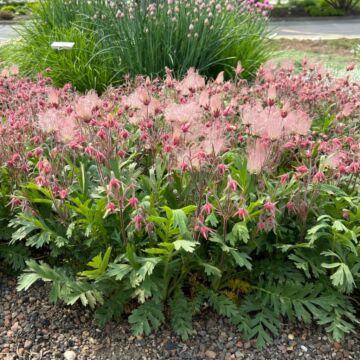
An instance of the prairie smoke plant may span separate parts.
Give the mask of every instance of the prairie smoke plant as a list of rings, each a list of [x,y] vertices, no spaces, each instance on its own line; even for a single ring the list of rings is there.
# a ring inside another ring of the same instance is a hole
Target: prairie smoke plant
[[[169,319],[174,331],[186,340],[192,333],[192,317],[205,302],[215,311],[226,317],[247,336],[256,337],[258,346],[264,346],[279,327],[281,317],[325,324],[337,341],[346,333],[354,331],[354,324],[358,322],[350,295],[359,284],[360,158],[359,111],[360,85],[345,79],[333,79],[320,68],[305,61],[301,72],[295,73],[289,62],[281,67],[265,66],[259,69],[256,79],[250,84],[240,78],[240,68],[234,81],[227,81],[223,73],[208,83],[195,69],[190,69],[182,80],[177,80],[167,68],[165,81],[138,76],[134,81],[127,80],[120,88],[110,88],[100,96],[92,91],[81,96],[68,84],[61,88],[54,88],[49,79],[39,75],[37,82],[6,74],[0,78],[0,226],[4,229],[0,246],[0,258],[17,269],[28,268],[19,279],[19,290],[26,289],[38,279],[52,282],[51,298],[70,304],[79,301],[94,308],[97,320],[102,324],[121,314],[124,307],[133,309],[129,318],[135,334],[148,334]],[[157,3],[143,9],[151,21],[159,16],[158,8],[167,4]],[[139,14],[134,2],[133,9],[122,9],[117,21]],[[212,13],[227,11],[213,1]],[[186,5],[194,2],[182,2],[181,12],[191,11]],[[179,3],[175,0],[167,3],[175,7]],[[206,4],[199,0],[196,6]],[[32,260],[40,257],[43,262]]]

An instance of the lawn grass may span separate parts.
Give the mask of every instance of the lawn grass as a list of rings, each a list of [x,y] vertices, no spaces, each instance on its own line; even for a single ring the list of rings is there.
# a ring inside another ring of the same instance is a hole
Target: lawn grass
[[[360,51],[355,49],[360,45],[360,39],[313,40],[276,39],[271,41],[273,41],[277,51],[273,61],[280,62],[286,59],[292,59],[296,64],[300,64],[305,56],[307,57],[309,61],[316,63],[321,63],[335,76],[344,76],[346,73],[346,66],[351,62],[360,60]],[[352,80],[360,80],[360,68],[356,68],[352,73]]]

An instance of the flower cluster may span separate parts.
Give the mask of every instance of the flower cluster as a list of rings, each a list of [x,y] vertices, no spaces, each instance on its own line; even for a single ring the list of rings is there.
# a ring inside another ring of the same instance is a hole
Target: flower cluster
[[[280,322],[279,301],[287,302],[284,312],[290,319],[317,320],[326,317],[337,338],[352,330],[356,319],[348,296],[357,285],[359,257],[360,151],[359,112],[360,84],[352,82],[350,76],[353,64],[348,67],[349,77],[335,80],[320,67],[309,64],[305,59],[301,71],[295,71],[289,62],[277,68],[269,64],[260,68],[254,82],[249,83],[241,77],[243,69],[240,62],[234,70],[234,81],[227,81],[221,71],[213,81],[207,81],[194,69],[189,69],[183,80],[177,80],[169,68],[163,81],[139,76],[132,81],[129,76],[121,87],[109,89],[100,96],[93,91],[79,95],[69,84],[58,90],[41,74],[36,81],[18,78],[15,68],[4,71],[0,79],[0,210],[10,224],[13,242],[22,242],[26,248],[24,253],[39,256],[54,267],[31,260],[20,280],[19,289],[27,288],[39,278],[53,282],[52,297],[72,304],[78,299],[87,304],[103,306],[97,314],[103,323],[118,313],[119,304],[141,304],[129,318],[136,333],[157,318],[155,328],[164,322],[163,306],[169,306],[174,330],[185,338],[191,334],[191,318],[187,297],[198,296],[199,304],[207,301],[216,310],[225,306],[234,324],[246,325],[262,344],[268,336],[262,322],[252,320],[267,315],[274,333]],[[184,311],[186,315],[176,316],[174,311]],[[83,271],[88,265],[93,270]]]
[[[1,140],[0,162],[14,177],[14,190],[31,179],[39,186],[49,188],[59,199],[65,199],[71,191],[72,179],[65,171],[67,157],[74,158],[87,157],[96,164],[101,185],[108,190],[107,212],[112,213],[127,206],[136,210],[136,223],[138,228],[144,219],[143,210],[139,209],[135,186],[127,187],[106,175],[114,159],[124,162],[135,156],[139,159],[149,158],[148,166],[154,163],[159,156],[166,160],[168,173],[178,172],[195,174],[201,173],[216,182],[231,175],[224,163],[227,154],[236,151],[247,158],[247,169],[250,173],[277,179],[283,185],[295,179],[306,187],[319,183],[349,180],[348,186],[353,186],[359,177],[360,161],[359,135],[356,123],[351,120],[359,115],[360,86],[349,79],[333,79],[321,69],[304,61],[302,72],[295,73],[291,64],[286,63],[279,69],[270,65],[262,67],[254,84],[250,85],[238,78],[236,82],[225,81],[222,73],[212,82],[207,82],[192,68],[182,81],[175,80],[169,69],[164,82],[138,77],[134,83],[128,83],[117,89],[109,89],[100,99],[94,91],[83,95],[74,94],[70,84],[56,90],[40,74],[37,82],[17,78],[5,72],[0,81],[1,116],[5,119],[0,126]],[[259,229],[272,229],[275,225],[275,205],[269,200],[264,205],[264,214],[259,223]],[[305,204],[294,195],[288,200],[287,209],[303,216]],[[205,185],[198,196],[219,196]],[[246,208],[240,201],[237,205],[239,216],[245,218]],[[227,187],[236,192],[236,181],[230,180]],[[204,220],[195,226],[204,234]],[[122,187],[122,191],[115,196],[113,190]],[[332,112],[323,114],[330,104]],[[240,64],[237,73],[242,73]],[[329,128],[323,126],[327,120]],[[205,213],[210,211],[207,205]]]

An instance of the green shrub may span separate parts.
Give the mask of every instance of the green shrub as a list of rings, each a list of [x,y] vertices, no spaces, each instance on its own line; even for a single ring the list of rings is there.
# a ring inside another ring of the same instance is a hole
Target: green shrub
[[[0,8],[1,11],[16,13],[17,11],[17,7],[15,6],[10,5],[6,5]]]
[[[226,4],[221,0],[213,2],[204,0],[204,8],[200,8],[195,0],[190,0],[186,3],[158,2],[153,3],[149,0],[138,2],[117,2],[115,7],[101,0],[92,1],[91,3],[72,0],[66,2],[58,0],[44,1],[34,11],[34,26],[26,26],[20,31],[25,41],[18,44],[12,51],[11,61],[19,59],[20,70],[28,74],[31,69],[33,75],[40,70],[44,70],[49,66],[59,71],[51,74],[57,84],[63,84],[70,79],[77,89],[91,89],[95,83],[97,89],[103,89],[110,84],[123,81],[123,76],[128,73],[133,77],[139,74],[154,76],[165,76],[165,67],[171,68],[176,76],[183,76],[189,67],[195,67],[204,75],[213,77],[222,69],[230,76],[232,67],[241,61],[245,77],[250,78],[254,76],[259,66],[271,56],[271,49],[268,34],[266,17],[256,10],[248,11],[242,3],[232,2]],[[65,55],[58,53],[59,58],[49,52],[49,41],[53,39],[62,40],[75,35],[70,32],[77,32],[76,38],[81,40],[75,45],[80,53],[89,54],[83,56],[85,63],[80,62],[80,73],[85,75],[85,82],[75,67],[63,59]],[[106,55],[107,76],[98,76],[105,71],[101,64],[99,54]],[[68,75],[61,81],[61,68],[63,73]],[[86,38],[90,38],[90,46],[86,43]],[[89,58],[93,62],[88,66]],[[84,33],[81,38],[80,31]]]
[[[14,18],[14,14],[13,13],[8,11],[4,11],[0,10],[0,19],[7,20],[12,20]]]
[[[358,6],[360,1],[358,0],[324,0],[324,2],[330,6],[335,9],[340,10],[344,12],[348,12]]]
[[[325,1],[320,1],[322,2],[313,5],[305,6],[305,10],[307,11],[310,16],[318,17],[319,16],[341,16],[345,15],[345,11],[344,10],[335,8],[331,6]]]

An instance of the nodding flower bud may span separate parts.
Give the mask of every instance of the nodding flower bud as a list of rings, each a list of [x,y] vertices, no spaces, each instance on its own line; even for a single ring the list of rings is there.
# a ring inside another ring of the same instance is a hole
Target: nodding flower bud
[[[144,220],[144,218],[142,214],[138,214],[134,216],[133,220],[135,227],[136,230],[139,231],[141,229],[142,223]]]
[[[126,154],[127,153],[123,150],[119,150],[117,153],[118,156],[123,159],[124,157],[125,159]]]
[[[173,146],[170,144],[166,144],[165,143],[164,148],[165,153],[171,153],[173,149]]]
[[[247,210],[243,208],[239,208],[237,212],[237,214],[241,220],[243,220],[247,217],[245,216],[248,216]]]
[[[285,173],[287,174],[284,174],[280,176],[280,180],[281,184],[284,184],[288,182],[289,178],[289,174]]]
[[[289,212],[291,212],[295,211],[295,206],[294,202],[290,201],[286,204],[286,208],[287,208]]]
[[[235,180],[231,179],[228,181],[227,188],[228,189],[231,191],[236,191],[237,189],[238,184],[237,183]]]
[[[21,160],[21,158],[20,154],[16,153],[12,155],[12,161],[15,163]]]
[[[314,176],[313,178],[313,182],[322,182],[326,180],[326,178],[323,172],[322,171],[318,171]]]
[[[194,229],[196,231],[200,232],[200,233],[207,241],[210,232],[211,230],[210,228],[204,225],[196,225]]]
[[[220,175],[224,175],[224,174],[226,170],[226,165],[224,164],[219,164],[217,167],[217,171],[218,171]]]
[[[299,166],[295,168],[297,172],[303,174],[308,172],[308,168],[304,165],[300,165],[302,166]]]
[[[180,164],[180,169],[184,172],[189,169],[189,167],[187,163],[183,162]]]
[[[347,64],[346,71],[350,71],[354,70],[354,69],[356,65],[356,64],[356,63],[354,62],[350,63],[348,66]]]
[[[63,189],[59,191],[59,195],[60,199],[64,200],[65,199],[68,197],[68,191],[65,189]]]
[[[109,189],[111,190],[115,189],[116,190],[120,188],[121,184],[119,180],[115,178],[111,178],[110,182],[109,183]]]
[[[240,61],[239,60],[235,69],[235,72],[236,76],[240,76],[243,70],[242,66]]]
[[[43,155],[43,149],[39,147],[38,147],[36,149],[35,147],[33,154],[36,156],[34,157],[39,157]]]
[[[189,122],[187,122],[181,125],[181,129],[183,133],[187,133],[188,132],[191,125],[191,123]]]
[[[275,209],[275,204],[269,201],[265,202],[265,203],[263,207],[266,211],[273,213]]]
[[[96,136],[103,140],[105,140],[107,135],[105,130],[104,129],[100,129],[97,133]]]
[[[116,207],[114,203],[110,202],[106,205],[106,210],[111,213],[114,213],[116,209]]]
[[[128,199],[128,201],[129,205],[133,208],[137,208],[138,204],[139,204],[139,200],[135,197],[132,197]]]
[[[207,213],[208,215],[212,212],[213,206],[212,204],[207,202],[206,205],[205,203],[201,209],[202,214],[203,213]]]

